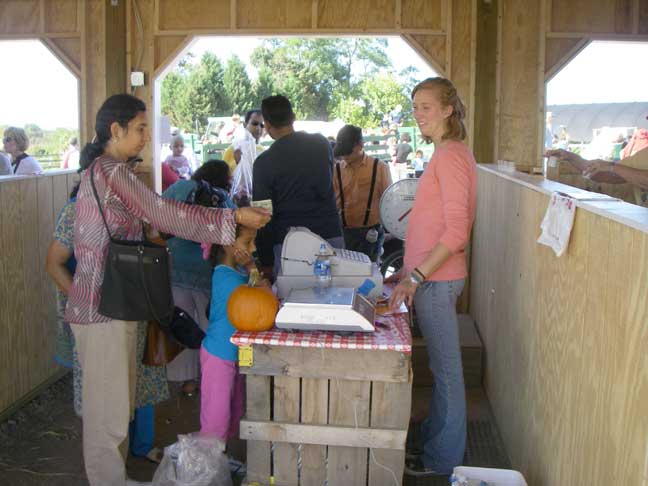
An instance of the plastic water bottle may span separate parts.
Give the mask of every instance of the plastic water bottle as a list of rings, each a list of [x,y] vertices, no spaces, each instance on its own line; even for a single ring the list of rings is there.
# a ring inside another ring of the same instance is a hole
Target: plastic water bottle
[[[322,243],[318,254],[314,264],[314,274],[316,282],[316,287],[321,288],[330,287],[332,281],[331,266],[326,244]]]

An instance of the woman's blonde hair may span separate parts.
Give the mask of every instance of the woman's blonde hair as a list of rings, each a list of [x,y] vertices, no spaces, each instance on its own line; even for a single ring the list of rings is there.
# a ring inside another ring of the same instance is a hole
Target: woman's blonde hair
[[[4,133],[4,137],[10,137],[15,140],[17,149],[22,152],[26,151],[29,145],[29,139],[24,129],[16,127],[10,126],[5,129]]]
[[[442,138],[444,140],[464,140],[467,134],[465,126],[463,121],[465,117],[465,107],[458,95],[457,91],[452,82],[445,78],[437,77],[425,79],[416,85],[412,91],[411,95],[412,101],[417,91],[425,89],[434,89],[438,94],[438,99],[443,107],[452,106],[452,113],[447,119],[446,130]],[[427,138],[426,142],[431,142]]]

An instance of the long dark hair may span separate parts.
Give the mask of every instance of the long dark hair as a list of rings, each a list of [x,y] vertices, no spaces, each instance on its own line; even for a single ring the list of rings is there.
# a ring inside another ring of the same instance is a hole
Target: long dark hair
[[[98,157],[104,153],[106,145],[112,136],[111,129],[112,123],[116,122],[123,128],[127,128],[130,121],[140,112],[146,111],[146,106],[143,101],[129,94],[117,94],[106,99],[97,113],[95,124],[95,128],[96,136],[92,142],[86,144],[80,154],[80,171],[85,169]]]
[[[211,159],[206,162],[196,170],[192,176],[192,179],[196,181],[204,181],[214,187],[218,187],[223,189],[229,191],[231,187],[229,171],[229,167],[226,162],[216,159]]]

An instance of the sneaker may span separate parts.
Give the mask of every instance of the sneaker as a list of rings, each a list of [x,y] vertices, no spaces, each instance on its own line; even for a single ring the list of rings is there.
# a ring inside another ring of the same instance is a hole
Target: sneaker
[[[239,475],[245,475],[246,471],[246,465],[231,456],[228,456],[228,460],[230,471],[232,474]]]
[[[425,467],[422,462],[421,457],[422,456],[418,456],[416,460],[406,461],[404,469],[404,474],[409,476],[418,477],[443,476],[444,474],[431,469]]]

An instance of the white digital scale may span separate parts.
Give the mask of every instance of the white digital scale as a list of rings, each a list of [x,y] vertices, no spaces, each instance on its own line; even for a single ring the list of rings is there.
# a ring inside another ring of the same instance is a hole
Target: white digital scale
[[[275,323],[278,328],[300,330],[351,331],[368,332],[374,331],[375,307],[369,300],[362,295],[355,292],[353,288],[330,287],[324,288],[292,289],[277,314]]]

